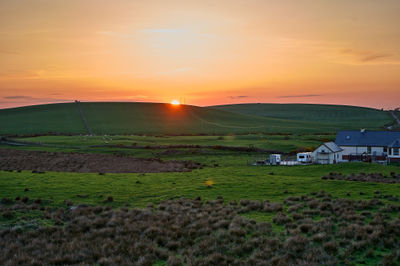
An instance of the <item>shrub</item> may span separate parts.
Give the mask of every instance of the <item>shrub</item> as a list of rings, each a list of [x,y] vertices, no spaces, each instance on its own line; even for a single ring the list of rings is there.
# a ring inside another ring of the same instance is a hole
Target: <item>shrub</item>
[[[24,197],[20,200],[24,203],[26,203],[30,200],[29,199],[28,197]]]
[[[263,211],[268,212],[273,212],[282,211],[283,209],[282,205],[279,203],[271,203],[268,202],[264,203]]]
[[[239,204],[242,206],[246,206],[251,202],[248,200],[242,199],[244,200],[240,200]]]
[[[304,237],[299,235],[297,236],[289,237],[285,242],[284,247],[287,251],[291,253],[295,256],[297,257],[301,253],[305,251],[308,247],[308,240]]]
[[[327,237],[325,233],[319,233],[312,236],[312,241],[317,242],[321,242],[325,240],[326,240]]]
[[[338,246],[336,242],[334,241],[330,241],[326,243],[325,242],[323,246],[324,248],[327,252],[327,253],[332,254],[336,254],[338,250]]]
[[[246,232],[242,229],[238,227],[232,227],[228,230],[230,231],[231,235],[239,237],[244,237],[246,234]]]
[[[69,200],[64,200],[64,204],[67,206],[72,206],[73,204],[73,202]]]
[[[7,211],[3,211],[2,215],[5,219],[9,219],[13,218],[13,212],[9,210],[5,210]]]
[[[169,256],[167,261],[167,265],[170,266],[181,266],[182,264],[182,263],[181,259],[176,257],[177,256]]]
[[[13,203],[12,199],[4,197],[1,199],[1,203],[4,204],[9,204]]]
[[[39,198],[38,198],[34,200],[34,203],[37,204],[42,204],[42,200]]]
[[[299,228],[301,231],[301,232],[305,233],[309,233],[313,228],[313,224],[301,224],[299,227]]]
[[[109,202],[113,202],[114,200],[113,196],[107,196],[107,198],[102,202],[106,203]]]
[[[291,219],[284,214],[280,212],[273,218],[273,222],[278,225],[283,225],[288,223],[291,222]]]

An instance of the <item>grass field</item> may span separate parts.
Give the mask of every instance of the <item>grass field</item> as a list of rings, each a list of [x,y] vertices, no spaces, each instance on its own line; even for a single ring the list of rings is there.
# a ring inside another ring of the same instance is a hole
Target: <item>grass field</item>
[[[374,190],[380,190],[400,197],[400,185],[321,180],[322,176],[332,172],[340,172],[344,174],[363,172],[381,172],[387,174],[400,171],[399,166],[387,166],[363,163],[350,163],[335,165],[319,165],[287,167],[283,166],[263,166],[259,167],[247,166],[247,161],[256,158],[265,158],[267,154],[227,151],[215,149],[174,149],[175,153],[166,153],[169,149],[154,149],[150,148],[138,149],[129,149],[118,146],[136,144],[140,146],[149,146],[181,144],[241,146],[253,145],[261,148],[288,151],[310,145],[314,146],[319,144],[318,137],[327,137],[313,135],[293,136],[286,141],[283,136],[255,135],[245,135],[241,136],[226,136],[222,139],[216,136],[185,136],[163,137],[125,136],[88,137],[82,136],[44,136],[22,139],[39,143],[51,144],[49,147],[18,147],[22,149],[56,151],[108,153],[112,154],[116,153],[145,158],[158,157],[164,160],[191,160],[207,164],[205,168],[186,173],[140,174],[107,174],[103,176],[95,174],[57,173],[33,174],[28,172],[18,173],[1,172],[0,195],[13,197],[22,196],[24,187],[33,188],[29,193],[30,197],[52,198],[55,204],[60,204],[65,199],[96,204],[103,200],[97,196],[112,194],[115,198],[114,206],[122,206],[126,203],[136,206],[144,206],[150,202],[157,202],[173,197],[193,197],[200,196],[206,199],[212,199],[221,194],[225,199],[262,199],[281,200],[289,195],[298,195],[314,191],[325,190],[338,197],[342,197],[348,192],[352,193],[352,198],[367,198],[372,196]],[[211,179],[215,184],[212,189],[207,189],[204,183]],[[106,144],[116,144],[111,147],[90,147],[90,145]],[[75,196],[79,194],[91,195],[86,199],[80,199]],[[361,190],[367,193],[362,196],[358,195]],[[141,185],[135,184],[137,180],[142,181]],[[7,145],[2,148],[15,148]]]
[[[391,224],[381,235],[388,235],[399,220],[398,211],[400,192],[400,184],[392,184],[335,180],[325,180],[320,178],[332,172],[347,175],[353,173],[380,173],[387,175],[400,172],[400,166],[365,163],[348,163],[332,165],[285,166],[248,166],[247,161],[254,158],[267,157],[265,153],[243,152],[205,148],[173,149],[174,153],[168,153],[172,148],[153,148],[157,146],[181,144],[211,146],[217,145],[246,147],[250,145],[266,149],[274,148],[285,151],[303,147],[317,145],[325,138],[331,138],[335,135],[278,135],[252,134],[250,135],[204,136],[43,136],[20,139],[49,146],[25,146],[15,147],[2,144],[0,148],[72,152],[85,152],[120,154],[146,158],[158,157],[164,160],[191,160],[205,164],[204,168],[182,173],[113,174],[52,172],[36,173],[29,171],[0,171],[0,194],[1,202],[0,231],[5,232],[5,237],[17,245],[19,239],[31,237],[31,233],[38,234],[47,228],[52,233],[83,225],[83,229],[93,222],[93,227],[85,236],[97,237],[99,241],[115,241],[114,246],[125,250],[121,243],[131,243],[133,239],[116,241],[101,235],[114,228],[112,222],[106,222],[104,228],[98,223],[107,215],[112,215],[111,221],[116,222],[115,218],[126,213],[132,221],[124,220],[127,228],[121,225],[118,230],[131,230],[130,224],[146,225],[146,232],[156,229],[148,222],[142,224],[138,217],[149,217],[133,215],[139,213],[131,208],[151,206],[139,211],[145,213],[155,205],[153,221],[166,213],[155,211],[168,201],[166,212],[173,211],[181,198],[192,199],[200,197],[203,202],[212,201],[222,197],[225,203],[224,207],[204,204],[204,215],[212,211],[207,221],[218,220],[216,214],[224,216],[221,207],[230,210],[229,201],[239,202],[239,215],[248,219],[244,222],[243,231],[252,224],[256,226],[270,226],[272,231],[265,241],[273,236],[280,241],[282,250],[275,254],[283,254],[286,247],[293,247],[287,242],[301,240],[309,248],[291,255],[309,261],[305,254],[319,248],[321,252],[312,259],[324,258],[325,250],[333,250],[330,260],[346,264],[376,264],[396,261],[398,256],[394,247],[399,241],[394,239],[371,245],[375,238],[366,234],[352,240],[344,239],[343,234],[350,234],[355,226],[361,230],[372,230],[379,233],[380,224]],[[173,256],[187,260],[182,254],[189,244],[182,244],[182,248],[169,250],[167,256],[149,259],[151,265],[169,265]],[[245,249],[254,242],[264,238],[256,230],[244,235],[238,247]],[[75,206],[86,203],[90,206],[87,212],[98,210],[100,206],[113,208],[103,214],[84,214],[85,210],[74,212],[69,209],[71,204]],[[312,210],[307,207],[312,201],[299,201],[306,195],[317,198],[321,194],[325,195],[316,202],[321,210],[316,214],[303,218]],[[265,211],[253,208],[266,200],[282,206],[281,211]],[[67,263],[73,258],[77,261],[83,260],[71,255],[76,252],[71,250],[65,257],[48,256],[45,261],[52,260]],[[256,246],[237,258],[245,261],[256,255],[260,246],[270,246],[264,243]],[[193,209],[173,214],[182,216],[189,228],[197,222],[194,215],[184,216]],[[339,207],[349,213],[329,213],[324,210],[326,204]],[[214,241],[213,237],[228,229],[227,234],[233,237],[231,226],[205,235]],[[81,234],[72,233],[74,245],[81,246]],[[350,202],[356,210],[352,212],[339,205]],[[209,250],[206,255],[195,258],[206,261],[213,258]],[[194,249],[202,247],[195,236],[192,243]],[[121,146],[134,144],[148,148],[128,148]],[[325,232],[323,243],[318,242],[319,232]],[[61,237],[57,242],[72,247]],[[226,242],[229,249],[236,247],[230,240]],[[330,222],[335,230],[328,230],[325,224]],[[308,228],[319,231],[305,233],[301,231]],[[28,261],[28,257],[19,256],[21,263]],[[282,225],[280,219],[294,221]],[[174,226],[169,227],[162,223],[166,230],[174,230]],[[383,205],[370,201],[379,198]],[[189,206],[190,201],[182,201],[183,206]],[[183,242],[192,238],[183,237],[178,240]],[[37,240],[47,242],[44,235]],[[248,207],[244,205],[244,200],[250,200]],[[131,260],[139,260],[140,251],[138,257],[130,257]],[[9,204],[7,200],[14,201],[15,205]],[[156,244],[156,248],[166,249]],[[53,249],[50,244],[47,250]],[[235,218],[230,223],[239,220]]]
[[[124,145],[128,146],[132,145],[143,146],[178,145],[190,145],[213,146],[215,145],[241,147],[254,147],[267,150],[273,150],[285,152],[317,147],[322,142],[335,140],[335,135],[286,135],[250,134],[248,135],[207,136],[139,136],[135,135],[131,136],[78,136],[43,136],[27,138],[23,138],[20,140],[37,143],[43,143],[59,147],[76,147],[81,149],[85,149],[92,145]]]
[[[306,133],[327,132],[335,132],[340,129],[357,129],[361,128],[378,129],[392,120],[388,113],[373,109],[343,106],[317,105],[273,105],[265,104],[222,106],[209,108],[183,105],[179,106],[173,106],[169,104],[151,103],[89,103],[80,103],[84,115],[92,132],[96,134],[217,134],[260,132]],[[0,134],[45,134],[51,132],[69,134],[84,134],[88,133],[76,103],[64,103],[62,104],[55,104],[32,106],[0,110]]]
[[[375,128],[391,122],[392,120],[389,113],[376,109],[352,106],[334,105],[304,104],[235,104],[233,105],[229,105],[211,106],[211,108],[233,112],[241,114],[256,115],[271,118],[285,119],[299,121],[306,121],[318,123],[322,126],[327,125],[345,128],[351,127],[356,128]]]
[[[110,195],[114,197],[113,207],[122,207],[127,205],[133,207],[143,207],[150,203],[158,203],[163,200],[182,197],[193,198],[199,196],[206,200],[216,199],[219,194],[227,200],[249,199],[256,200],[268,200],[282,202],[284,198],[295,195],[296,196],[322,190],[331,193],[333,197],[346,197],[354,199],[369,199],[373,197],[375,191],[379,190],[383,193],[400,197],[400,184],[365,183],[342,181],[331,181],[321,180],[322,176],[332,172],[340,172],[346,174],[357,172],[382,172],[388,174],[392,171],[399,172],[400,168],[395,166],[387,167],[370,164],[356,163],[330,166],[256,167],[246,166],[246,157],[224,156],[224,161],[230,161],[230,163],[224,163],[218,160],[219,156],[208,155],[209,159],[203,161],[209,164],[218,163],[219,167],[210,167],[187,173],[137,174],[108,174],[102,175],[94,174],[48,172],[43,174],[37,174],[26,171],[20,173],[0,171],[0,196],[13,198],[27,196],[32,199],[41,198],[51,205],[58,206],[63,205],[64,200],[70,200],[76,204],[87,203],[94,205],[101,205],[105,197]],[[213,181],[212,189],[206,186],[206,181]],[[82,198],[78,195],[87,195],[87,198]],[[24,188],[29,188],[29,192],[24,192]],[[351,196],[346,196],[346,192],[350,192]],[[139,180],[140,184],[135,183]]]

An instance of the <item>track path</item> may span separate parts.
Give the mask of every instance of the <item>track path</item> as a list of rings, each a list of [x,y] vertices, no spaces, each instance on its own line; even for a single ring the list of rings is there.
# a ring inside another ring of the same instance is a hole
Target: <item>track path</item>
[[[400,120],[396,115],[394,111],[390,111],[391,114],[393,118],[394,118],[400,128]]]
[[[191,111],[190,114],[196,119],[204,123],[208,124],[213,125],[224,128],[237,128],[250,129],[254,129],[267,128],[264,126],[243,126],[225,125],[205,120],[195,114]]]
[[[87,130],[90,135],[94,135],[93,134],[89,126],[86,118],[81,107],[80,102],[81,101],[74,101],[77,103],[78,107],[78,108],[80,112],[81,117]]]

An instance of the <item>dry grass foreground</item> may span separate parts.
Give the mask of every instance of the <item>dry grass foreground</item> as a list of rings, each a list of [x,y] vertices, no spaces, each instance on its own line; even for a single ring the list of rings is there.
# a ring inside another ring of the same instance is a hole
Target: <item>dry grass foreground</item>
[[[74,172],[125,173],[145,173],[168,172],[182,172],[189,171],[198,168],[202,165],[191,161],[163,161],[159,159],[155,159],[151,158],[147,159],[119,155],[97,154],[69,153],[37,151],[31,151],[0,149],[0,170],[28,170],[39,171]]]
[[[343,180],[347,181],[366,182],[370,182],[387,183],[391,184],[396,183],[400,183],[400,174],[395,175],[397,174],[395,172],[391,172],[390,176],[387,176],[381,173],[360,173],[356,174],[352,173],[351,174],[347,176],[342,174],[343,173],[336,173],[332,172],[328,174],[330,175],[326,175],[321,178],[324,180]]]
[[[222,198],[204,203],[199,198],[194,200],[186,199],[171,200],[160,203],[157,207],[151,204],[146,209],[126,209],[114,210],[109,207],[99,207],[81,206],[74,208],[44,208],[38,199],[33,203],[2,199],[1,210],[3,217],[11,217],[17,213],[28,213],[33,210],[41,212],[43,217],[50,225],[26,230],[19,228],[9,228],[0,230],[0,265],[65,265],[69,264],[92,265],[152,265],[156,263],[171,265],[333,265],[340,264],[351,265],[362,260],[366,263],[392,265],[400,260],[400,221],[399,216],[400,206],[385,204],[377,199],[366,201],[333,198],[328,194],[321,192],[312,196],[288,197],[284,202],[289,207],[286,215],[282,210],[282,205],[277,203],[243,200],[238,203],[233,201],[225,205]],[[276,213],[272,223],[249,220],[238,214],[252,211]]]

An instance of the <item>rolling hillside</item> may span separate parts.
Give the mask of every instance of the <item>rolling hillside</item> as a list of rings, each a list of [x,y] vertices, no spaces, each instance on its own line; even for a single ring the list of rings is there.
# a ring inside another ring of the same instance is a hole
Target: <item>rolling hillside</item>
[[[312,122],[319,125],[321,128],[330,127],[359,129],[360,128],[378,129],[388,123],[391,123],[393,120],[388,112],[382,111],[377,109],[353,106],[337,105],[302,104],[235,104],[233,105],[227,105],[211,106],[211,108],[242,114],[251,115],[255,115],[270,118],[285,119],[299,121],[305,121]]]
[[[339,129],[357,129],[361,127],[376,129],[392,120],[387,113],[378,110],[358,107],[318,105],[284,105],[254,104],[207,107],[199,107],[186,105],[176,106],[159,103],[111,103],[87,102],[78,104],[74,103],[50,104],[7,109],[0,110],[0,134],[45,134],[51,132],[69,134],[87,134],[88,130],[79,111],[79,104],[90,129],[95,134],[195,134],[204,133],[209,134],[261,132],[283,132],[298,133],[335,132]]]
[[[239,115],[224,111],[185,105],[179,106],[173,106],[169,104],[153,103],[80,103],[81,108],[91,130],[96,134],[177,134],[184,133],[188,134],[205,133],[221,133],[236,132],[265,131],[273,124],[280,124],[280,122],[270,123],[269,119],[245,115]],[[80,114],[78,104],[74,103],[64,103],[62,104],[54,104],[31,106],[0,110],[0,134],[43,134],[51,132],[61,133],[86,134],[88,131]]]

